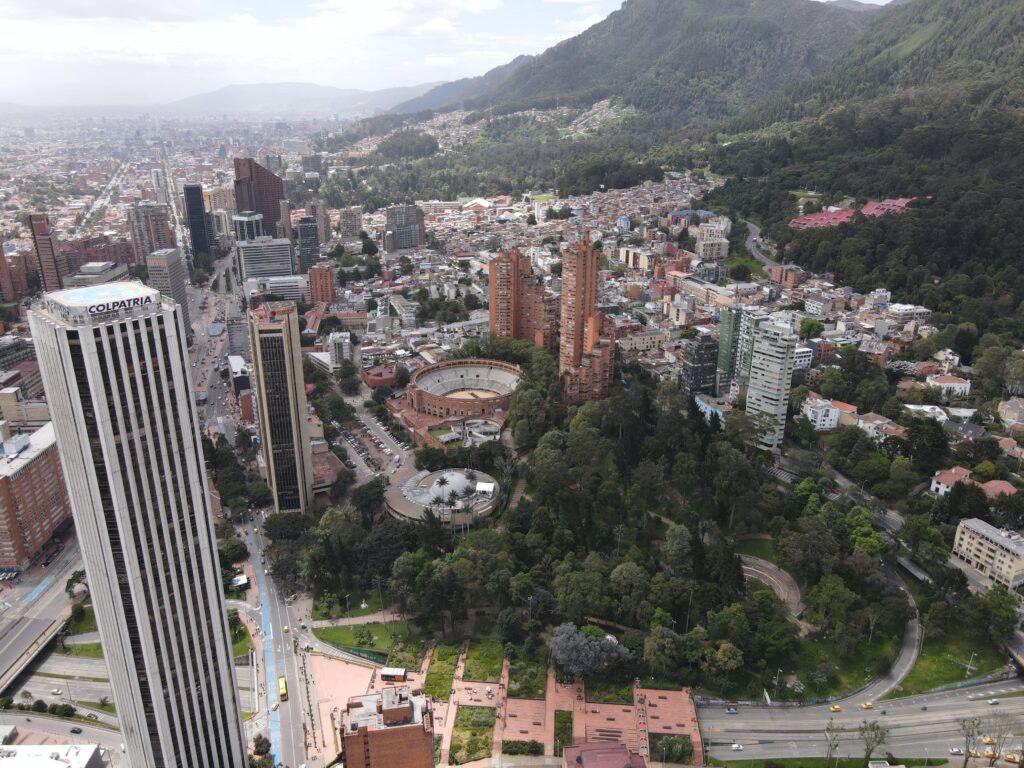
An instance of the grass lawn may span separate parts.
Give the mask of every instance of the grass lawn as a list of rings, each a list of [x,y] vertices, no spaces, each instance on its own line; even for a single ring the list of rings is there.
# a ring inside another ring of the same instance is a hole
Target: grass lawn
[[[541,699],[545,696],[547,681],[547,667],[544,663],[528,659],[514,659],[510,664],[508,691],[509,697]]]
[[[743,539],[736,542],[735,547],[736,554],[746,554],[766,560],[774,564],[778,564],[778,554],[772,540],[768,539]]]
[[[359,625],[315,628],[314,633],[317,638],[336,646],[388,652],[397,644],[406,639],[410,633],[412,638],[421,637],[420,631],[416,626],[404,621],[399,622],[373,623]]]
[[[840,658],[835,649],[835,644],[832,640],[814,637],[804,639],[801,643],[795,668],[782,667],[784,674],[795,673],[806,686],[810,697],[832,695],[856,689],[875,676],[877,661],[887,655],[891,659],[895,659],[899,646],[896,640],[888,638],[876,638],[869,644],[865,642],[859,645],[855,654],[846,658]],[[819,689],[810,684],[810,675],[825,662],[835,664],[838,670],[835,680]]]
[[[899,688],[890,697],[907,696],[973,677],[979,677],[998,671],[1006,662],[1005,658],[997,648],[986,642],[978,642],[968,638],[962,630],[950,629],[942,637],[925,640],[921,653],[912,669]],[[964,665],[970,660],[972,653],[976,654],[974,658],[975,669],[969,675]]]
[[[54,652],[62,655],[89,658],[103,658],[102,648],[100,642],[95,643],[69,644],[63,649],[58,646],[54,647]]]
[[[237,628],[232,637],[232,653],[233,657],[239,657],[247,654],[251,648],[252,642],[248,628],[242,621]]]
[[[747,255],[735,255],[729,257],[726,261],[727,273],[734,266],[740,264],[746,265],[750,269],[752,277],[765,277],[763,265],[751,256]]]
[[[630,705],[634,704],[633,695],[633,683],[629,681],[624,681],[600,679],[585,679],[585,695],[587,700],[600,703]]]
[[[73,635],[96,631],[97,626],[93,608],[89,603],[83,603],[84,613],[78,620],[72,618],[67,625],[68,634]]]
[[[569,711],[555,711],[555,726],[554,730],[555,746],[555,756],[562,756],[563,748],[568,745],[572,745],[573,741],[573,714]]]
[[[499,681],[503,657],[503,646],[499,639],[492,637],[474,639],[469,646],[463,679],[475,681]]]
[[[764,768],[766,762],[786,768],[826,768],[824,757],[797,758],[776,758],[768,760],[761,759],[726,761],[709,757],[708,761],[710,765],[726,768]],[[930,759],[916,758],[905,759],[899,758],[900,764],[910,767],[931,765],[936,766],[946,765],[949,761],[939,758]],[[863,768],[865,761],[861,758],[842,758],[837,761],[833,759],[829,761],[828,768]],[[884,757],[879,757],[875,759],[884,759]]]
[[[459,653],[459,646],[444,644],[440,644],[435,647],[427,673],[424,688],[426,693],[436,700],[447,701],[449,698]]]
[[[381,609],[380,596],[375,590],[365,594],[353,593],[349,595],[348,605],[352,608],[350,612],[345,612],[346,602],[343,595],[338,598],[333,595],[320,595],[314,601],[312,613],[312,619],[316,621],[347,617],[358,617],[378,613]],[[365,609],[361,607],[363,601],[368,605]]]
[[[92,701],[79,701],[77,704],[111,714],[116,714],[116,708],[113,702],[108,701],[107,703],[96,702]]]
[[[495,719],[495,710],[491,708],[475,707],[459,707],[456,716],[449,758],[451,762],[457,765],[490,757]]]

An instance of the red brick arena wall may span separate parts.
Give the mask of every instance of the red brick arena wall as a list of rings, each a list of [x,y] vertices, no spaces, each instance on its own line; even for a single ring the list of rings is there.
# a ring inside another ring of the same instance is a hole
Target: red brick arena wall
[[[461,417],[491,417],[497,412],[508,411],[512,393],[524,374],[521,368],[507,362],[475,358],[445,361],[419,369],[412,376],[406,391],[407,400],[415,411],[440,418]],[[490,393],[484,396],[466,397],[452,396],[458,391],[485,390]]]

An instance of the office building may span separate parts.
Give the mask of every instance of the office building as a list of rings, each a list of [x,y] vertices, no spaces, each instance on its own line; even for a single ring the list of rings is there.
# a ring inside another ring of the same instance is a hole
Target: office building
[[[271,300],[278,300],[293,301],[299,303],[310,303],[310,291],[307,279],[302,276],[279,276],[275,277],[252,278],[244,281],[242,286],[243,294],[252,306],[260,301]]]
[[[317,223],[319,241],[321,244],[329,242],[331,238],[331,224],[330,217],[326,203],[323,200],[315,199],[306,203],[306,215],[314,218]]]
[[[719,350],[718,339],[707,329],[699,328],[696,338],[685,340],[681,343],[682,359],[679,377],[679,386],[685,397],[692,397],[698,394],[717,394],[717,377]]]
[[[242,280],[265,277],[291,276],[293,272],[292,247],[290,241],[282,238],[272,238],[263,236],[253,240],[239,241],[235,245],[236,258],[240,276]]]
[[[291,204],[286,200],[282,200],[279,205],[280,209],[277,231],[277,237],[284,238],[289,240],[293,240],[293,232],[291,220]]]
[[[238,209],[236,208],[233,185],[224,185],[224,186],[212,188],[204,191],[205,205],[206,209],[210,211],[224,210],[229,216],[234,214]]]
[[[71,518],[71,509],[57,448],[53,424],[48,422],[34,433],[17,435],[9,438],[3,443],[3,453],[0,457],[0,569],[25,570],[59,527]]]
[[[262,214],[251,211],[245,211],[232,216],[232,221],[233,235],[236,242],[255,240],[262,237],[267,236],[264,227],[264,219]]]
[[[127,267],[123,264],[109,261],[91,262],[83,264],[78,273],[69,277],[65,281],[66,287],[85,287],[126,280],[129,275]]]
[[[310,216],[305,216],[300,218],[297,224],[297,255],[300,274],[306,274],[310,268],[318,262],[320,257],[320,241],[318,227],[316,219]]]
[[[347,242],[359,239],[359,234],[362,230],[362,206],[342,207],[339,212],[339,237],[343,242]]]
[[[317,264],[309,268],[307,277],[309,282],[310,299],[313,304],[324,303],[329,305],[335,302],[336,296],[333,269],[327,264]]]
[[[151,181],[154,193],[155,201],[159,204],[166,205],[168,201],[167,196],[167,182],[165,172],[160,168],[155,168],[151,170]]]
[[[234,158],[235,179],[234,187],[236,211],[254,211],[263,215],[264,226],[267,233],[276,234],[281,214],[280,202],[286,199],[282,179],[251,158]]]
[[[783,443],[797,338],[788,325],[774,322],[764,321],[754,327],[751,359],[746,399],[746,413],[760,422],[761,429],[758,447],[775,452],[780,450]]]
[[[596,311],[598,259],[596,252],[588,241],[582,240],[569,247],[563,255],[563,269],[560,302],[560,331],[559,370],[563,377],[567,403],[571,403],[603,398],[612,379],[614,362],[614,325],[601,313]]]
[[[434,738],[432,700],[421,691],[412,691],[409,686],[384,688],[380,693],[351,697],[341,717],[342,758],[346,766],[358,766],[362,768],[434,768],[433,744]]]
[[[154,251],[177,246],[176,236],[171,224],[170,213],[167,205],[148,202],[135,203],[128,209],[128,221],[134,253],[134,264],[145,264],[146,257]]]
[[[189,310],[187,288],[188,270],[180,248],[170,248],[156,251],[147,256],[148,284],[161,292],[164,297],[171,298],[179,305],[187,340],[191,343],[192,331]]]
[[[207,768],[242,768],[248,763],[236,684],[200,436],[202,428],[192,401],[193,389],[180,311],[175,303],[140,283],[120,282],[47,294],[29,313],[63,467],[128,764],[153,768],[200,766]]]
[[[489,282],[489,331],[491,335],[530,341],[552,353],[556,352],[558,325],[558,296],[545,289],[542,278],[533,272],[529,257],[522,255],[516,248],[510,252],[499,254],[488,263]]]
[[[104,768],[109,764],[104,760],[103,751],[98,744],[49,744],[9,744],[0,748],[0,767],[5,768]],[[10,730],[16,731],[15,726],[9,726]]]
[[[272,493],[276,512],[303,511],[312,503],[312,464],[307,405],[301,357],[298,313],[295,304],[290,302],[270,302],[247,312],[251,350],[251,381],[255,394],[263,468]]]
[[[1024,583],[1024,537],[1013,531],[999,529],[984,521],[976,518],[962,519],[958,526],[952,551],[954,563],[963,563],[973,568],[996,583],[1003,584],[1012,592]]]
[[[206,209],[203,191],[201,184],[185,184],[183,190],[184,202],[187,226],[191,243],[193,259],[212,256],[213,252],[213,244],[211,234],[211,222]],[[205,259],[200,258],[201,262],[205,263]]]
[[[417,205],[397,205],[386,207],[386,235],[385,250],[392,251],[425,246],[426,239],[424,213]]]
[[[33,242],[37,267],[43,292],[48,292],[61,289],[65,278],[69,273],[68,264],[62,253],[56,230],[52,227],[48,214],[29,214],[28,222]]]
[[[330,367],[332,371],[339,369],[343,360],[347,360],[354,361],[354,352],[356,348],[352,343],[352,333],[344,330],[330,333],[327,340],[327,350],[329,357]]]

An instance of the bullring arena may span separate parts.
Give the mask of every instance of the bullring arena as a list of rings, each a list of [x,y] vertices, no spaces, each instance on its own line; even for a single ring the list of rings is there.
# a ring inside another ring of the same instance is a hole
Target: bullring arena
[[[442,419],[457,417],[489,417],[508,410],[512,394],[524,375],[520,367],[507,362],[477,358],[468,358],[443,361],[420,369],[412,374],[406,393],[407,402],[416,412]]]

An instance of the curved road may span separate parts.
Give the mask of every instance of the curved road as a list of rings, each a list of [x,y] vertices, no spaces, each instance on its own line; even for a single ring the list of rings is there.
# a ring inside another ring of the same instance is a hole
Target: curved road
[[[779,263],[765,255],[759,250],[758,245],[761,230],[758,226],[747,220],[741,220],[748,228],[748,235],[745,242],[746,248],[749,254],[765,267],[769,269]]]

